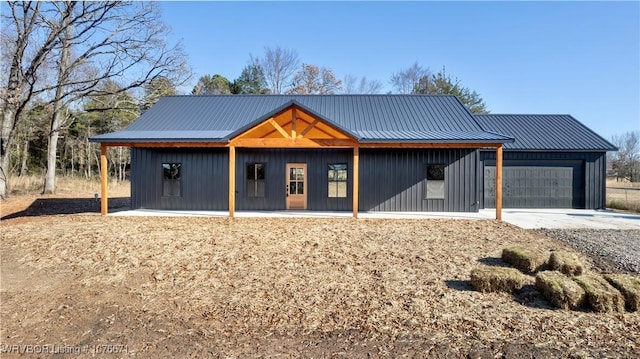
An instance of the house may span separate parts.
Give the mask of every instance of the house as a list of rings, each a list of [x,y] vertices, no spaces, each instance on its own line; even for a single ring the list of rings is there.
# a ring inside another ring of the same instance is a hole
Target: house
[[[510,183],[527,188],[510,169],[526,168],[530,173],[545,172],[536,177],[565,176],[541,184],[545,189],[542,195],[553,197],[552,191],[570,191],[577,199],[570,205],[582,208],[600,208],[604,206],[604,186],[591,186],[592,181],[604,181],[604,154],[614,147],[571,118],[562,117],[565,128],[548,139],[535,139],[554,129],[550,117],[545,131],[508,116],[502,124],[499,117],[473,116],[454,95],[218,95],[214,96],[171,96],[163,98],[125,130],[93,137],[91,141],[102,143],[101,165],[106,169],[106,148],[110,146],[131,147],[131,208],[187,210],[226,210],[232,217],[236,210],[281,210],[352,211],[355,218],[359,211],[433,211],[474,212],[483,207],[496,207],[496,217],[500,219],[502,204],[502,150],[509,151],[509,167],[505,172]],[[102,171],[102,214],[107,212],[106,171]],[[581,183],[565,184],[566,176],[576,176],[593,174]],[[576,128],[581,130],[579,144],[570,141]],[[507,203],[517,205],[521,194],[511,194]],[[523,205],[538,205],[531,194]],[[584,201],[577,195],[579,188],[585,188]],[[548,200],[545,204],[563,206],[567,204]],[[582,168],[571,161],[584,161]]]

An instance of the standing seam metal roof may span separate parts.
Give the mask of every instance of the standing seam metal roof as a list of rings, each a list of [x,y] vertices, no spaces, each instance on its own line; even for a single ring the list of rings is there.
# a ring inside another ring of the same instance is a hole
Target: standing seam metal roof
[[[352,134],[360,140],[442,142],[488,142],[501,143],[513,141],[510,137],[483,130],[474,117],[455,96],[451,95],[215,95],[211,96],[169,96],[161,99],[127,128],[122,131],[91,137],[93,142],[190,141],[227,141],[240,131],[265,119],[279,109],[294,103],[346,132]]]
[[[504,145],[504,150],[531,150],[554,151],[617,151],[616,147],[588,128],[570,115],[529,115],[507,114],[483,114],[474,116],[485,131],[493,131],[513,137],[515,141]]]

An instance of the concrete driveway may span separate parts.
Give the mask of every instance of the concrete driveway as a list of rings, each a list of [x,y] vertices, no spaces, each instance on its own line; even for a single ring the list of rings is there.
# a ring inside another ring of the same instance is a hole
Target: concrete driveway
[[[543,228],[558,229],[636,229],[640,230],[640,215],[633,214],[608,210],[589,210],[567,209],[503,209],[502,217],[504,221],[519,227],[527,229]],[[489,218],[495,218],[495,209],[484,209],[479,212]]]

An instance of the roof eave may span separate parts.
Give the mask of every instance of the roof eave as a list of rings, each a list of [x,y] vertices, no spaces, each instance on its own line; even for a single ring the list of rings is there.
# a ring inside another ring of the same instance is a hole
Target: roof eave
[[[439,143],[454,144],[458,143],[463,144],[500,144],[509,143],[513,142],[513,140],[506,142],[503,140],[471,140],[449,139],[440,140],[412,139],[377,139],[368,138],[364,139],[359,139],[358,142],[361,143],[387,143],[394,144],[399,143],[422,144],[441,144]]]
[[[96,143],[103,143],[107,144],[112,143],[222,143],[226,144],[229,143],[229,140],[225,138],[200,138],[196,139],[192,138],[151,138],[147,139],[117,138],[113,138],[103,139],[92,137],[89,138],[89,142]]]

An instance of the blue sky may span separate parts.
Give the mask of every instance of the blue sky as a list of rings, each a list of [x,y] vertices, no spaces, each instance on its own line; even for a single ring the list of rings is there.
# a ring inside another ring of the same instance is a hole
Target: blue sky
[[[445,66],[449,74],[460,79],[463,85],[479,92],[492,113],[537,113],[570,114],[607,139],[613,135],[640,129],[640,2],[207,2],[162,2],[163,18],[172,28],[173,40],[182,39],[197,80],[200,75],[219,73],[233,81],[248,63],[250,54],[261,55],[265,46],[289,48],[297,51],[302,62],[331,68],[340,79],[350,74],[380,80],[390,92],[389,80],[392,74],[417,62],[435,72]]]

